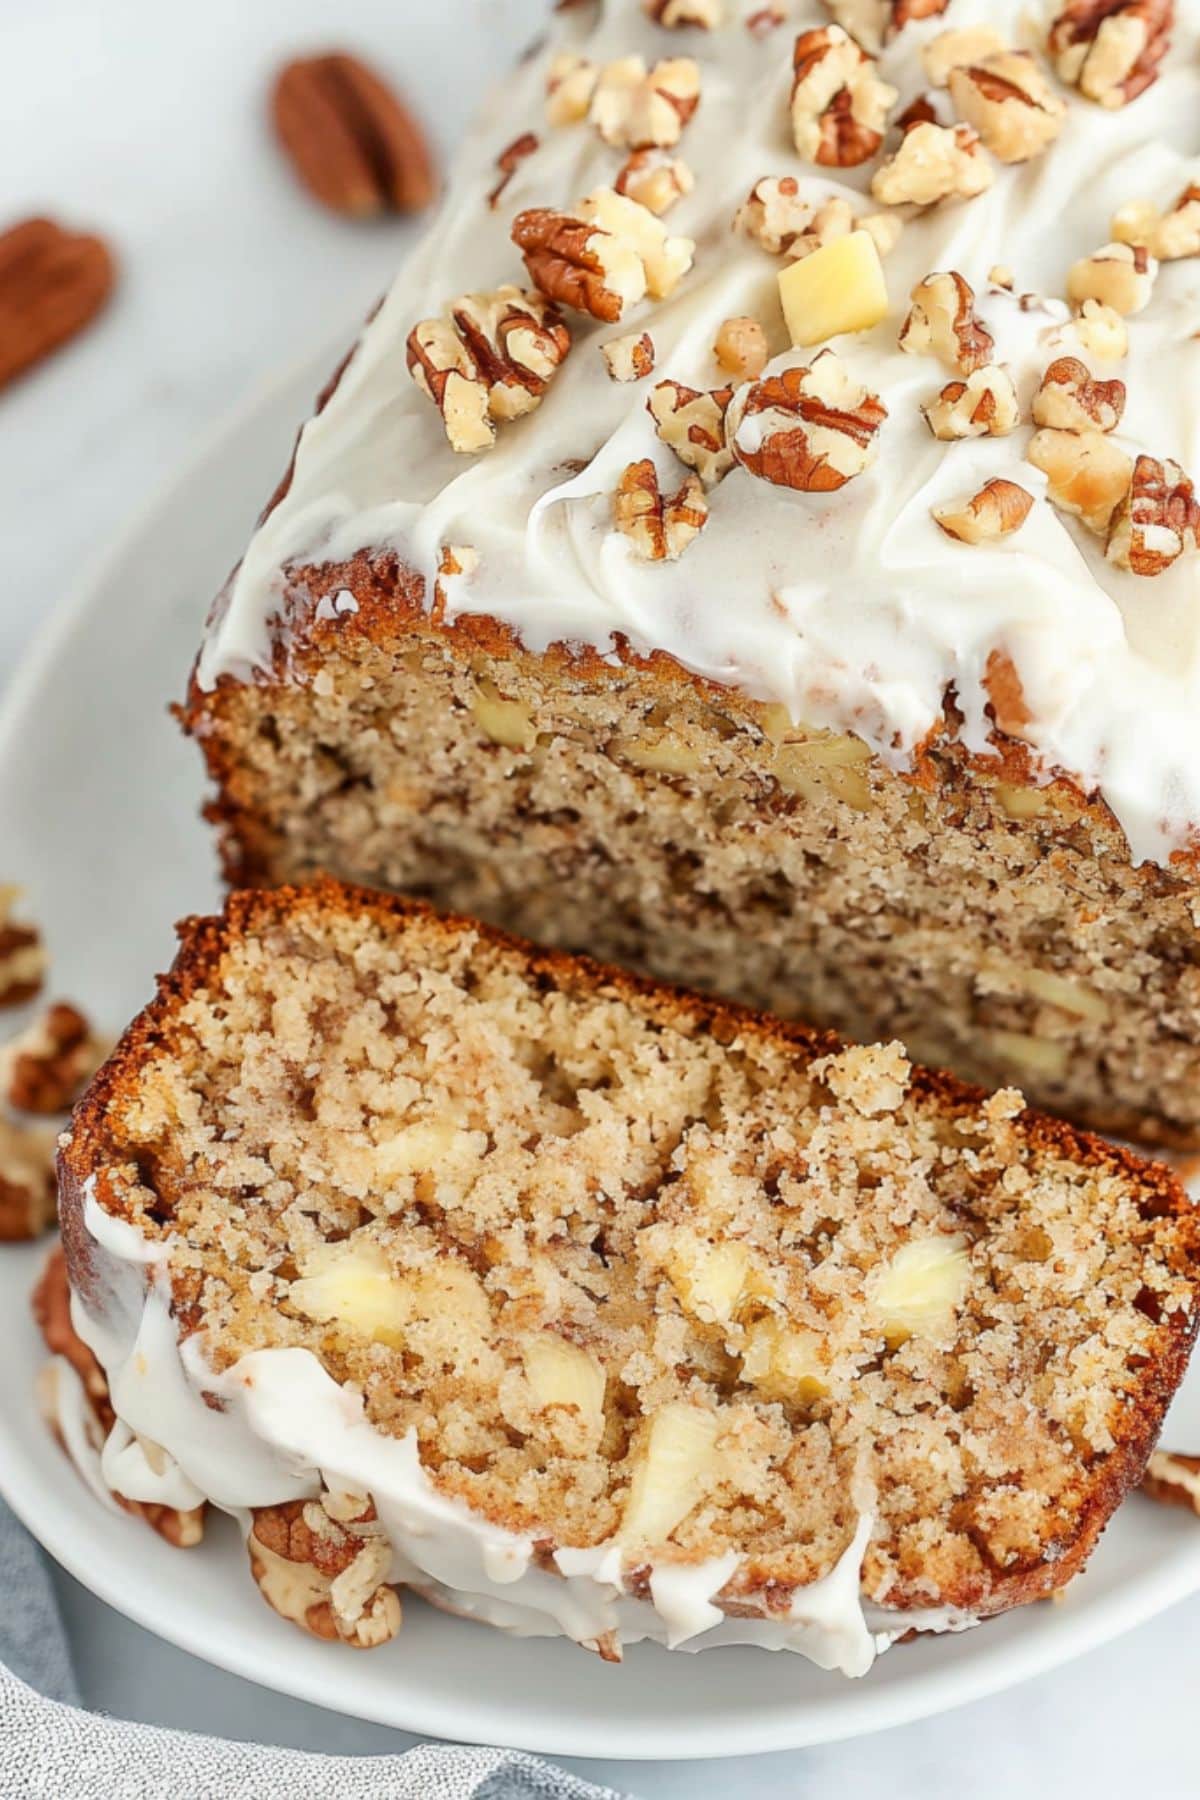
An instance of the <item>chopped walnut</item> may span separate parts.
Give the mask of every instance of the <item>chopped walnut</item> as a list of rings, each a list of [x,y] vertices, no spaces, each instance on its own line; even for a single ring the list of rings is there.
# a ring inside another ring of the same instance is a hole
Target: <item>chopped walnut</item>
[[[967,374],[989,363],[995,348],[993,335],[978,319],[974,310],[974,292],[963,276],[955,271],[930,273],[911,290],[911,307],[899,334],[899,348],[910,354],[932,354],[961,374]]]
[[[1167,49],[1174,13],[1174,0],[1071,0],[1057,12],[1050,28],[1048,46],[1058,76],[1068,85],[1077,87],[1084,96],[1108,108],[1118,108],[1132,101],[1157,79],[1158,65]]]
[[[614,183],[615,191],[632,199],[660,217],[694,189],[695,179],[692,171],[684,160],[652,147],[633,152],[619,173]]]
[[[1151,256],[1162,262],[1200,256],[1200,185],[1192,184],[1184,189],[1168,212],[1162,213],[1152,203],[1144,201],[1131,202],[1117,212],[1112,221],[1112,237],[1118,242],[1144,246]]]
[[[940,15],[946,10],[950,0],[825,0],[826,9],[838,24],[871,53],[878,53],[885,41],[903,29],[907,24]]]
[[[390,1641],[401,1627],[401,1606],[395,1587],[387,1582],[393,1556],[370,1500],[357,1496],[351,1508],[324,1494],[320,1500],[296,1501],[253,1509],[253,1521],[247,1544],[252,1574],[265,1600],[276,1612],[322,1639],[368,1648]]]
[[[993,27],[986,25],[944,30],[924,45],[921,52],[921,61],[928,78],[935,88],[946,88],[951,70],[980,61],[1007,48],[1004,38]]]
[[[1126,317],[1141,311],[1149,302],[1159,265],[1144,246],[1113,242],[1072,265],[1067,278],[1067,297],[1078,306],[1092,299]]]
[[[648,561],[677,560],[703,528],[708,518],[708,505],[701,482],[695,474],[688,475],[674,496],[664,496],[660,490],[657,472],[650,458],[626,466],[614,495],[613,514],[617,529],[629,539],[637,555]]]
[[[1094,378],[1086,365],[1075,357],[1062,357],[1055,360],[1046,370],[1032,404],[1033,419],[1038,426],[1075,431],[1097,430],[1105,433],[1114,430],[1121,420],[1126,398],[1125,384],[1119,380],[1101,380]]]
[[[1193,483],[1175,462],[1139,454],[1134,464],[1130,485],[1112,516],[1106,548],[1107,559],[1141,577],[1155,577],[1165,572],[1186,551],[1200,548],[1200,501],[1196,497]]]
[[[501,151],[496,160],[501,179],[488,195],[490,207],[494,210],[508,187],[521,163],[538,150],[540,141],[534,132],[525,132],[515,139]]]
[[[881,255],[886,255],[897,245],[903,228],[900,219],[890,212],[856,217],[850,202],[838,195],[816,206],[801,197],[798,183],[794,177],[767,177],[758,182],[733,219],[735,228],[744,231],[771,254],[786,254],[798,260],[855,230],[867,230]]]
[[[934,400],[923,404],[922,411],[935,438],[948,441],[985,435],[997,436],[1010,434],[1020,422],[1020,410],[1016,391],[1010,375],[998,365],[989,365],[973,371],[966,379],[948,383]]]
[[[0,1089],[11,1106],[21,1111],[46,1116],[67,1112],[108,1054],[109,1044],[94,1034],[86,1017],[71,1004],[55,1003],[26,1031],[0,1048]]]
[[[646,404],[659,436],[686,466],[696,472],[705,486],[711,488],[722,480],[733,464],[733,455],[727,444],[726,415],[733,391],[729,388],[707,391],[697,390],[675,381],[659,382],[650,394]]]
[[[1068,108],[1032,55],[1023,51],[1001,51],[949,71],[948,88],[959,118],[977,130],[985,147],[1003,163],[1023,162],[1040,154],[1060,135]]]
[[[511,231],[533,281],[549,297],[608,323],[618,323],[627,307],[638,303],[647,293],[656,299],[668,296],[691,267],[694,245],[692,239],[668,236],[664,226],[647,208],[609,188],[599,188],[577,206],[573,215],[537,208],[518,214]]]
[[[756,379],[762,372],[770,358],[766,334],[760,322],[752,317],[740,316],[726,319],[719,329],[713,347],[715,359],[721,368],[739,380]]]
[[[535,409],[570,348],[570,335],[557,309],[539,294],[509,284],[491,292],[464,295],[452,303],[444,316],[419,322],[408,336],[406,361],[414,382],[441,410],[449,443],[457,452],[470,453],[490,448],[496,440],[496,423],[515,419]]]
[[[879,430],[888,412],[882,401],[855,381],[835,351],[825,349],[807,366],[794,366],[738,389],[727,416],[727,435],[734,456],[751,474],[779,486],[806,492],[831,492],[865,471],[875,460]]]
[[[950,128],[928,123],[916,123],[906,132],[895,152],[876,170],[871,182],[871,192],[878,201],[889,205],[910,203],[926,207],[944,199],[969,199],[988,189],[994,180],[994,168],[974,130],[963,123]]]
[[[648,332],[630,334],[608,341],[600,346],[611,380],[622,383],[630,383],[643,379],[653,372],[655,365],[655,350],[652,338]]]
[[[667,29],[674,29],[690,27],[715,31],[723,22],[723,0],[644,0],[644,8],[650,17]]]
[[[1067,344],[1100,361],[1120,361],[1128,352],[1128,331],[1123,317],[1113,308],[1094,299],[1084,300],[1077,316],[1056,335],[1058,341]]]
[[[35,927],[15,924],[11,920],[11,909],[20,892],[16,887],[0,885],[0,1008],[21,1006],[36,996],[41,989],[47,964],[47,959],[40,933]]]
[[[1049,500],[1059,509],[1079,517],[1087,528],[1101,536],[1107,535],[1114,510],[1129,491],[1133,466],[1130,457],[1106,435],[1098,431],[1079,432],[1042,428],[1035,433],[1026,454],[1029,462],[1047,476]]]
[[[546,117],[551,126],[563,126],[579,122],[587,116],[599,75],[597,67],[587,59],[572,53],[562,53],[554,58],[548,70],[546,92]]]
[[[700,99],[700,70],[691,58],[676,58],[660,61],[648,70],[643,58],[635,54],[603,67],[592,98],[589,116],[606,143],[627,149],[676,146]]]
[[[881,145],[889,111],[897,99],[897,91],[878,79],[875,63],[843,29],[835,24],[805,32],[796,39],[793,55],[794,76],[791,103],[793,135],[798,153],[819,164],[841,167],[857,166],[873,157]]]
[[[958,541],[971,545],[996,541],[1017,531],[1025,521],[1033,505],[1033,496],[1017,483],[1001,478],[992,478],[973,494],[932,508],[932,516],[943,532]]]
[[[29,1241],[43,1234],[54,1223],[56,1208],[56,1187],[53,1170],[55,1134],[16,1126],[0,1118],[0,1242]]]

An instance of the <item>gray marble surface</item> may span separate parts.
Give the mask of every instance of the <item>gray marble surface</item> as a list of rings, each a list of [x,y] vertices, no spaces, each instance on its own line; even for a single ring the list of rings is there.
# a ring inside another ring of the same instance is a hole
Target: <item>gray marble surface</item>
[[[413,94],[444,151],[452,146],[485,83],[535,31],[546,0],[288,0],[212,0],[191,8],[167,1],[0,0],[0,225],[40,210],[109,235],[122,259],[121,290],[103,322],[41,371],[0,398],[0,688],[31,635],[152,498],[156,485],[273,370],[361,318],[412,238],[409,225],[350,226],[319,212],[293,184],[264,127],[263,88],[283,55],[336,42],[369,51]],[[1197,1600],[1041,1681],[943,1717],[829,1749],[715,1764],[586,1765],[593,1776],[648,1796],[725,1797],[886,1794],[893,1800],[1026,1795],[1196,1795],[1200,1782],[1191,1734],[1192,1632],[1200,1627]],[[161,1645],[63,1576],[57,1577],[86,1702],[119,1715],[310,1748],[364,1753],[402,1743],[400,1735],[269,1694]],[[247,527],[264,496],[246,494]]]

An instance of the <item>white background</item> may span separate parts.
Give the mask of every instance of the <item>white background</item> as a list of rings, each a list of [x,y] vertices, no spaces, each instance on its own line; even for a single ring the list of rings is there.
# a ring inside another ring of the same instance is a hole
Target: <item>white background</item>
[[[499,74],[536,29],[548,0],[191,0],[0,0],[0,227],[40,211],[108,236],[122,261],[119,293],[103,321],[41,371],[0,396],[0,689],[26,642],[177,463],[272,371],[344,329],[348,337],[404,253],[414,229],[406,224],[352,225],[320,212],[295,185],[265,129],[264,95],[278,61],[299,50],[343,45],[367,51],[412,96],[443,152],[450,151],[489,75]],[[1192,1602],[1050,1678],[942,1718],[846,1746],[714,1765],[578,1765],[581,1771],[647,1796],[888,1796],[890,1800],[950,1800],[951,1796],[1198,1794],[1194,1633],[1200,1625],[1200,1602]],[[312,1748],[361,1752],[405,1746],[402,1736],[272,1696],[157,1643],[62,1577],[60,1587],[86,1702],[124,1716]],[[246,529],[265,495],[246,494]]]

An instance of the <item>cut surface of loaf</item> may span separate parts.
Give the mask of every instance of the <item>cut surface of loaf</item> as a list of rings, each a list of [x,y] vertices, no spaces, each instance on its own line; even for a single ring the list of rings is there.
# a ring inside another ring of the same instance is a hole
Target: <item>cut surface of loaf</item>
[[[560,1629],[612,1656],[631,1638],[774,1642],[860,1672],[880,1644],[916,1626],[958,1624],[1055,1591],[1075,1573],[1148,1455],[1193,1339],[1198,1230],[1173,1176],[1061,1124],[909,1065],[897,1045],[862,1048],[510,940],[483,927],[325,881],[309,889],[234,895],[223,919],[188,921],[177,965],[88,1093],[61,1156],[64,1227],[79,1330],[105,1367],[118,1420],[217,1505],[274,1508],[343,1489],[373,1504],[371,1579],[410,1585],[457,1609],[520,1629]],[[842,1594],[832,1640],[812,1597]]]

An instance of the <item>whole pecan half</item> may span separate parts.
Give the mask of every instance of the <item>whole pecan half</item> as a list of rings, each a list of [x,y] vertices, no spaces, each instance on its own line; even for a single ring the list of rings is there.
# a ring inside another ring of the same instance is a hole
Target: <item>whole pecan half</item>
[[[363,217],[390,211],[412,212],[430,204],[437,186],[431,153],[419,124],[390,87],[370,68],[353,56],[338,52],[290,61],[277,76],[270,102],[274,126],[300,180],[317,200],[338,213]]]
[[[46,218],[31,218],[0,234],[0,388],[44,359],[89,324],[107,302],[114,284],[115,266],[110,251],[99,237],[71,233]]]
[[[1056,14],[1049,32],[1048,47],[1060,78],[1090,99],[1109,108],[1121,107],[1136,98],[1157,79],[1158,67],[1169,46],[1174,17],[1174,0],[1072,0]]]
[[[888,412],[881,399],[854,381],[835,352],[826,349],[809,366],[794,366],[738,390],[726,417],[727,439],[735,459],[754,475],[779,486],[807,492],[833,492],[869,467],[875,456],[879,430]]]

